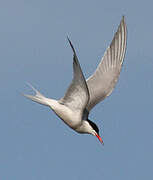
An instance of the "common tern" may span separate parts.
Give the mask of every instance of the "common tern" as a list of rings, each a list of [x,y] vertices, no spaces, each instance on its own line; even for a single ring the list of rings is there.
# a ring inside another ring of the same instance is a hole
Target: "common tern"
[[[64,121],[64,123],[74,130],[79,133],[85,133],[93,135],[97,137],[99,141],[103,144],[103,141],[99,134],[99,129],[95,123],[88,119],[89,113],[92,108],[98,103],[103,100],[112,93],[112,91],[115,86],[119,76],[123,62],[124,57],[126,48],[127,32],[126,24],[123,16],[121,21],[110,45],[107,49],[98,66],[94,73],[86,80],[81,69],[75,50],[71,42],[68,37],[68,41],[72,49],[73,53],[73,79],[65,94],[61,99],[57,100],[48,98],[41,94],[40,92],[30,85],[33,90],[35,91],[35,95],[29,95],[23,94],[28,98],[36,102],[49,107],[53,110],[58,117]]]

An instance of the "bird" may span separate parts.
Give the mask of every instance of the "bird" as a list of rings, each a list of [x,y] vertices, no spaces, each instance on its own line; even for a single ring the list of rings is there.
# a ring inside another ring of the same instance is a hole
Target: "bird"
[[[90,134],[98,138],[101,143],[104,144],[103,140],[100,135],[98,126],[95,123],[88,119],[91,109],[97,104],[102,101],[111,94],[118,80],[122,66],[125,54],[127,41],[127,28],[124,15],[121,20],[117,30],[110,44],[106,50],[101,60],[94,73],[87,79],[85,79],[75,50],[73,44],[67,36],[68,41],[73,52],[73,76],[72,81],[69,86],[64,96],[57,100],[48,98],[43,95],[36,89],[31,85],[29,84],[35,93],[35,95],[22,94],[26,97],[33,101],[43,105],[47,106],[67,125],[75,131],[82,134]]]

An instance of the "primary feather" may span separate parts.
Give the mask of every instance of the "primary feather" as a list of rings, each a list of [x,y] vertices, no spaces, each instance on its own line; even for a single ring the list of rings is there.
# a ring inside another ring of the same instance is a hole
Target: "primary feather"
[[[68,40],[73,51],[73,79],[63,98],[61,98],[61,100],[59,102],[65,105],[70,106],[68,107],[74,111],[81,110],[82,113],[87,104],[89,100],[89,93],[86,81],[82,72],[77,56],[74,48],[70,40],[68,38]]]
[[[116,32],[112,41],[110,45],[107,49],[101,61],[93,75],[92,75],[87,79],[87,83],[89,91],[90,98],[87,107],[86,107],[89,112],[97,103],[98,103],[103,100],[108,96],[110,95],[119,77],[119,76],[125,53],[126,45],[127,33],[125,21],[123,17],[118,28],[117,32]]]

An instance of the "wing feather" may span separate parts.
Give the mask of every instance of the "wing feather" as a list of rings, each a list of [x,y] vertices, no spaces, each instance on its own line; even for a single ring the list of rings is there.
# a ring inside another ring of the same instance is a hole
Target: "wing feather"
[[[90,76],[87,80],[87,84],[89,91],[90,98],[87,107],[86,107],[89,112],[97,103],[98,103],[103,100],[108,96],[110,95],[119,77],[125,53],[126,47],[127,33],[126,24],[123,16],[117,31],[118,32],[116,32],[112,41],[110,45],[107,49],[101,61],[93,75]]]
[[[89,93],[86,81],[82,72],[77,56],[75,52],[75,50],[70,40],[68,38],[68,40],[73,51],[73,79],[69,87],[64,96],[59,102],[67,106],[74,111],[80,111],[82,114],[88,102],[89,98]]]

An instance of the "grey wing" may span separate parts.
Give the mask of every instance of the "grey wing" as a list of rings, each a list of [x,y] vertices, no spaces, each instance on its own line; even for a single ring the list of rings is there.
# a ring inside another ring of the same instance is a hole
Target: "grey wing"
[[[83,74],[74,48],[70,40],[68,39],[69,42],[74,54],[73,55],[73,79],[69,87],[64,96],[59,102],[67,106],[74,111],[79,111],[83,112],[88,102],[89,98],[89,93],[88,88],[86,82],[86,81]]]
[[[119,77],[125,53],[126,48],[127,32],[124,16],[121,21],[117,31],[114,36],[114,37],[110,45],[107,49],[101,61],[93,75],[92,75],[87,79],[87,83],[89,91],[90,99],[86,108],[89,111],[98,103],[110,95]]]

